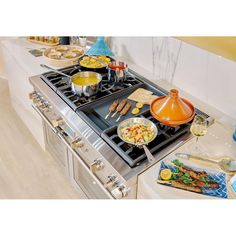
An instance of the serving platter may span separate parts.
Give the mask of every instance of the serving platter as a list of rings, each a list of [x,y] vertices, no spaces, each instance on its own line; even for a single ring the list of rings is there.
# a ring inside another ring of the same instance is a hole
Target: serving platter
[[[207,174],[207,178],[211,181],[213,181],[219,184],[218,188],[201,187],[202,192],[200,193],[194,192],[195,194],[201,194],[219,198],[224,198],[224,199],[228,198],[227,183],[227,175],[223,172],[213,169],[202,167],[193,163],[190,161],[179,158],[180,161],[185,167],[190,168],[195,171],[205,171]],[[165,169],[169,169],[172,173],[176,171],[176,166],[172,165],[172,161],[176,159],[172,158],[174,159],[166,160],[161,162],[157,179],[157,183],[160,184],[173,188],[177,188],[181,190],[182,191],[189,191],[193,193],[193,191],[176,187],[171,184],[171,181],[163,181],[161,177],[160,176],[161,171]]]
[[[58,46],[49,48],[44,51],[44,56],[48,64],[58,67],[66,67],[71,66],[77,64],[79,59],[84,55],[84,51],[82,47],[74,45],[60,45]]]

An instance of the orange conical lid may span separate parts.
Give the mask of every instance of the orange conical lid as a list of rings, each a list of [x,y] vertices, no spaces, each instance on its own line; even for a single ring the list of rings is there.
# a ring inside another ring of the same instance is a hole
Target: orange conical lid
[[[189,121],[193,118],[195,111],[193,105],[186,100],[179,97],[179,91],[175,89],[171,89],[168,96],[164,97],[160,97],[154,100],[151,105],[150,110],[151,110],[151,114],[159,121],[168,125],[174,124],[179,122],[179,124],[184,123]]]

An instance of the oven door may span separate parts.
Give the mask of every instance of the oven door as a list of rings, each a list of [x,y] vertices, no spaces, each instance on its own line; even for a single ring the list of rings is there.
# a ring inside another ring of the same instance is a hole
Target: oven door
[[[67,140],[61,132],[59,136],[67,146],[68,148],[68,152],[69,166],[72,183],[77,186],[83,191],[87,198],[92,199],[114,199],[112,195],[110,193],[104,186],[100,180],[90,171],[90,169],[75,150],[71,147]]]
[[[45,143],[46,149],[51,155],[64,169],[67,175],[69,174],[68,167],[68,162],[67,147],[59,137],[57,133],[59,131],[55,128],[54,128],[50,122],[44,114],[34,105],[32,105],[33,107],[43,120],[44,133],[45,139]]]

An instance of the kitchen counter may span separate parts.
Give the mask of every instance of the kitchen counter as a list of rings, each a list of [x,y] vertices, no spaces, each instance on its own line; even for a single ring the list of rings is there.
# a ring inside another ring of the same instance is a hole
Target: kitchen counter
[[[28,95],[33,89],[29,82],[29,77],[35,75],[45,72],[45,69],[41,68],[40,64],[45,63],[44,57],[35,57],[28,52],[31,49],[40,48],[44,48],[44,46],[30,43],[23,38],[15,39],[5,40],[2,42],[5,58],[6,72],[9,82],[9,86],[11,94],[11,98],[13,106],[19,115],[41,146],[44,148],[44,142],[41,119],[34,112],[28,99]],[[208,155],[218,156],[223,155],[236,156],[236,143],[232,140],[232,135],[236,119],[228,116],[211,106],[202,102],[179,88],[172,85],[166,81],[162,80],[159,80],[149,72],[128,61],[129,68],[135,71],[160,86],[167,90],[174,87],[180,91],[180,96],[188,99],[198,108],[216,119],[215,124],[210,127],[206,136],[201,138],[200,141],[206,146]],[[206,198],[208,197],[192,193],[159,185],[156,183],[156,179],[160,163],[157,163],[139,176],[138,191],[138,198]],[[189,143],[194,141],[192,140],[178,149],[177,152],[186,151],[187,153]],[[173,157],[174,153],[173,153],[164,158]]]
[[[208,196],[194,193],[162,185],[155,183],[158,175],[161,162],[160,162],[149,168],[146,172],[145,172],[139,176],[138,187],[138,198],[141,199],[212,199],[213,197]],[[204,150],[208,156],[212,158],[216,158],[222,156],[228,156],[236,158],[236,143],[232,137],[232,133],[221,124],[217,122],[208,128],[208,133],[204,137],[200,137],[198,142]],[[175,157],[175,153],[180,152],[189,153],[189,147],[195,140],[194,138],[164,158],[163,160],[169,160]],[[216,165],[210,163],[199,161],[194,160],[193,163],[195,163],[203,168],[208,168],[220,171],[220,168]],[[229,194],[229,198],[236,198],[232,193],[230,189],[228,189]],[[231,178],[228,176],[228,180]]]

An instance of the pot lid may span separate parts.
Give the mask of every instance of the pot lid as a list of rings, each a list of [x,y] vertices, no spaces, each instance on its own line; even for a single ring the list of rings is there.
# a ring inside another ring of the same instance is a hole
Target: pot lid
[[[179,97],[179,91],[175,89],[171,89],[168,96],[159,97],[153,101],[150,107],[151,112],[154,117],[158,120],[164,123],[172,122],[185,121],[189,120],[189,119],[193,118],[194,114],[195,114],[195,110],[192,104],[186,100],[182,98]]]

